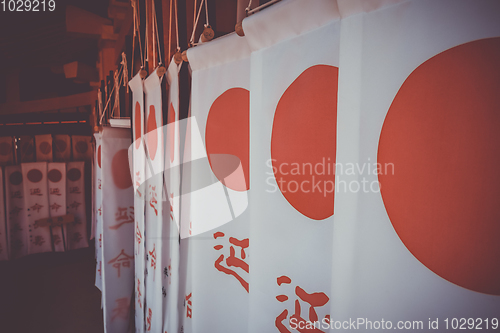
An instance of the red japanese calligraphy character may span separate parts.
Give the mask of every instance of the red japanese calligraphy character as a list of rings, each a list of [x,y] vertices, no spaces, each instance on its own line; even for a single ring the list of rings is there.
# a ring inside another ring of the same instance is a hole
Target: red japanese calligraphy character
[[[39,205],[37,202],[36,204],[30,207],[30,208],[32,211],[36,211],[38,213],[40,212],[41,208],[45,207],[43,205]]]
[[[83,238],[80,232],[76,232],[74,233],[72,238],[73,242],[77,243],[81,241]]]
[[[69,205],[69,207],[75,210],[79,209],[77,208],[82,204],[76,201],[75,201]]]
[[[302,333],[326,333],[312,324],[318,322],[318,316],[315,308],[323,306],[329,301],[329,297],[324,292],[318,292],[309,294],[305,290],[298,286],[295,287],[295,292],[298,297],[295,301],[295,313],[290,316],[290,321],[295,318],[296,330]],[[283,322],[288,316],[288,310],[286,309],[279,315],[278,315],[275,321],[275,325],[281,333],[291,333],[283,323]],[[310,319],[306,321],[305,319],[301,317],[301,307],[299,299],[310,305],[308,313]],[[283,284],[291,284],[291,279],[286,276],[277,277],[277,282],[280,287]],[[284,295],[279,295],[275,298],[280,302],[284,302],[288,300],[288,296]],[[329,321],[329,314],[324,317]]]
[[[150,308],[148,309],[147,326],[147,331],[150,331],[151,330],[152,314],[152,309]]]
[[[42,236],[36,236],[35,239],[34,244],[38,246],[42,246],[45,242],[44,237]]]
[[[140,290],[140,279],[138,279],[137,282],[137,297],[138,303],[140,308],[142,308],[141,298],[142,294]]]
[[[152,266],[155,272],[156,269],[156,254],[155,245],[157,244],[153,244],[153,250],[151,251],[147,251],[149,252],[149,256],[151,261],[151,268]],[[155,275],[153,272],[153,282],[155,278]]]
[[[139,246],[141,244],[142,240],[142,234],[138,224],[136,226],[136,240]]]
[[[62,206],[56,203],[52,203],[54,204],[50,205],[51,210],[55,210],[57,212],[59,208],[63,207]]]
[[[77,187],[70,187],[69,192],[70,193],[80,194],[81,193],[79,187],[75,186]]]
[[[108,264],[113,264],[112,267],[116,268],[118,273],[118,278],[120,278],[121,274],[121,267],[125,267],[129,268],[130,266],[130,262],[133,257],[128,255],[124,252],[124,249],[122,249],[119,255],[108,262]]]
[[[192,293],[191,293],[185,297],[185,301],[187,301],[187,304],[186,309],[187,307],[186,317],[191,318],[192,318],[192,303],[191,299]]]
[[[114,308],[112,312],[112,316],[111,320],[112,322],[117,318],[125,320],[125,321],[128,320],[129,312],[130,299],[126,297],[122,298],[121,298],[114,300],[117,304],[115,308]]]
[[[249,273],[249,265],[243,260],[246,258],[245,249],[249,247],[249,239],[239,240],[233,237],[229,237],[229,242],[234,246],[230,246],[230,255],[226,258],[226,263],[228,267],[236,267],[240,268],[247,273]],[[221,265],[224,259],[224,255],[222,253],[215,262],[215,268],[220,271],[226,274],[234,276],[237,279],[247,292],[249,292],[249,286],[248,282],[243,279],[237,272]],[[225,236],[225,234],[221,232],[215,232],[214,235],[214,239]],[[240,253],[241,259],[237,257],[234,245],[241,248]],[[223,245],[217,245],[213,247],[216,250],[221,250],[223,247]]]
[[[136,184],[137,192],[140,198],[141,196],[142,198],[142,195],[140,191],[139,192],[140,183],[141,185],[141,180],[140,171],[137,171],[136,174],[135,180]]]
[[[158,216],[158,212],[156,206],[158,202],[157,201],[157,193],[155,192],[156,186],[153,186],[149,185],[150,190],[151,188],[150,195],[150,199],[149,203],[150,207],[152,207],[154,211],[156,216]]]
[[[34,188],[36,189],[30,189],[30,195],[42,196],[41,190],[38,188]]]
[[[22,210],[20,207],[15,206],[11,211],[10,209],[9,215],[11,216],[15,216],[17,217]]]
[[[118,209],[116,213],[115,214],[115,221],[120,223],[118,223],[109,227],[109,229],[116,230],[122,226],[122,225],[130,223],[134,223],[134,206],[130,206],[128,207],[118,207]]]
[[[56,245],[60,244],[62,241],[60,236],[58,235],[54,235],[53,238],[53,243]]]
[[[11,199],[22,199],[23,197],[21,193],[21,191],[13,191],[11,194]]]
[[[62,194],[60,192],[59,188],[50,188],[49,190],[49,194],[52,195],[61,196]]]

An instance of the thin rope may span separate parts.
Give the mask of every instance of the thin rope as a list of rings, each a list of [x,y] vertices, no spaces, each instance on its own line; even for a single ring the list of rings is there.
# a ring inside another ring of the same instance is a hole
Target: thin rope
[[[249,0],[249,3],[246,9],[245,10],[245,11],[248,15],[249,10],[250,11],[252,3],[252,0]]]
[[[206,22],[205,27],[209,26],[210,25],[209,22],[208,9],[208,5],[207,0],[205,0],[205,6],[206,18]]]
[[[145,51],[144,49],[145,55],[145,61],[148,62],[149,62],[149,36],[147,32],[148,32],[148,28],[149,22],[147,12],[146,10],[145,20],[146,20],[145,30],[146,28],[145,39]]]
[[[247,15],[249,15],[261,10],[271,5],[280,1],[282,0],[272,0],[251,10],[249,10],[247,11]],[[249,9],[248,7],[247,9]],[[250,1],[251,3],[251,0]]]
[[[144,61],[142,48],[142,44],[140,30],[140,17],[139,6],[137,6],[137,4],[135,0],[131,3],[133,3],[134,11],[134,37],[136,36],[137,34],[140,50],[140,54],[141,66],[143,69],[144,65]],[[132,58],[132,60],[132,67],[134,62]],[[135,54],[134,52],[132,57],[133,58]],[[135,37],[134,39],[134,43],[135,41]],[[133,69],[132,72],[133,74]]]
[[[197,0],[194,0],[194,4],[193,17],[193,31],[195,27],[196,16],[196,14],[197,10],[196,12],[197,6]]]
[[[157,14],[155,5],[154,0],[152,1],[153,5],[153,10],[156,33],[156,36],[158,49],[159,61],[159,65],[162,65],[162,57],[160,43],[158,26],[157,19]]]
[[[133,27],[134,25],[133,34],[133,47],[131,59],[131,72],[133,76],[133,70],[135,51],[136,32],[136,15],[135,4],[135,0],[131,0],[131,5],[133,9]],[[127,93],[128,91],[128,86],[127,88]]]
[[[169,21],[169,38],[168,47],[169,45],[168,52],[168,61],[170,62],[171,57],[172,55],[171,56],[172,35],[172,18],[173,4],[173,0],[170,0],[170,11],[169,16],[170,14]]]
[[[205,0],[201,0],[199,9],[197,17],[195,21],[192,33],[190,40],[190,43],[193,44],[194,44],[194,40],[196,29],[201,12],[202,7]]]
[[[177,0],[175,0],[175,9],[176,27],[176,38],[177,50],[180,51],[179,40],[179,26],[178,21]]]
[[[113,92],[115,88],[113,85],[113,88],[109,94],[108,93],[108,98],[102,114],[100,120],[100,124],[102,124],[102,121],[109,105],[110,100],[113,95]],[[123,68],[123,66],[122,66],[119,71],[121,72]],[[119,74],[120,76],[120,73]]]

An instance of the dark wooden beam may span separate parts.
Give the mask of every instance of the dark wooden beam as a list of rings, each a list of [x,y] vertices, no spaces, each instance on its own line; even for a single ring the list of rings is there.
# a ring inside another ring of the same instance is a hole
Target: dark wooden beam
[[[67,109],[89,105],[94,105],[94,103],[97,98],[97,94],[95,91],[84,93],[69,96],[23,102],[0,104],[0,115],[19,113],[23,113],[40,112],[54,110]]]

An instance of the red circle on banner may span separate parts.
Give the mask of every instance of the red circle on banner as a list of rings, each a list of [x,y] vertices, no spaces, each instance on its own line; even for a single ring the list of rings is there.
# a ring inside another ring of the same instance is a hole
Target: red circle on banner
[[[233,88],[226,91],[218,97],[213,103],[208,114],[205,137],[207,153],[212,170],[217,178],[226,186],[236,191],[244,191],[248,190],[250,186],[249,179],[249,91],[242,88]],[[228,174],[232,173],[241,162],[242,173],[235,172],[236,178],[231,181],[226,181]],[[225,156],[234,158],[235,163],[230,163]],[[215,157],[226,159],[219,161],[214,161]]]
[[[176,144],[175,140],[176,136],[175,130],[176,132],[176,126],[174,125],[170,125],[172,126],[168,127],[169,132],[170,152],[170,162],[173,162],[175,157],[175,148]],[[169,107],[168,116],[168,124],[171,124],[175,122],[176,116],[175,110],[172,103],[171,103]]]
[[[16,185],[16,186],[21,184],[23,179],[22,173],[18,171],[14,171],[9,177],[9,180],[12,185]]]
[[[132,186],[132,181],[129,168],[128,153],[128,149],[122,149],[117,152],[113,157],[111,165],[113,178],[114,183],[117,188],[122,189],[126,189]]]
[[[147,134],[148,152],[151,159],[152,160],[156,159],[155,158],[158,146],[158,137],[156,129],[157,129],[156,114],[155,108],[154,105],[150,105],[150,111],[148,117],[147,125],[147,129],[148,133]]]
[[[134,117],[135,141],[135,145],[136,149],[139,149],[141,138],[142,121],[140,103],[136,102],[135,106]]]
[[[85,154],[88,150],[88,143],[85,141],[78,141],[75,145],[75,149],[78,153],[83,154]]]
[[[62,174],[59,170],[55,169],[53,169],[49,171],[47,175],[48,179],[52,182],[55,183],[59,182],[62,178]]]
[[[100,169],[101,167],[101,145],[99,145],[97,151],[97,162]]]
[[[62,153],[63,152],[65,151],[67,147],[67,143],[64,140],[60,139],[56,139],[54,143],[57,151]]]
[[[29,171],[28,170],[27,176],[28,180],[34,183],[38,183],[39,182],[43,179],[43,175],[41,171],[37,169],[33,169]]]
[[[274,117],[271,142],[272,167],[278,187],[288,202],[300,213],[314,220],[321,220],[332,216],[334,212],[334,191],[336,151],[336,135],[337,113],[338,67],[323,65],[317,65],[304,70],[286,90],[278,103]]]
[[[41,143],[40,144],[39,148],[41,153],[46,154],[44,155],[51,153],[52,149],[52,147],[50,143],[46,141],[45,141]]]
[[[5,156],[12,154],[12,145],[6,142],[1,142],[0,145],[0,155]]]
[[[388,112],[381,131],[378,153],[378,161],[383,166],[392,162],[394,171],[379,175],[382,197],[389,217],[399,237],[411,253],[425,266],[443,278],[462,287],[487,294],[500,295],[500,207],[498,201],[500,194],[500,174],[497,169],[500,162],[500,65],[500,37],[470,42],[447,50],[427,60],[410,74],[399,90]]]
[[[72,181],[78,181],[81,177],[81,172],[80,170],[76,168],[71,168],[67,173],[67,178]]]

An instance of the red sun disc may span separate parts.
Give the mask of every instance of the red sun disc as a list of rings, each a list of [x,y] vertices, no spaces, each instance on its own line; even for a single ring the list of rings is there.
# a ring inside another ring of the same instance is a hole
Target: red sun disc
[[[500,65],[500,37],[470,42],[447,50],[429,59],[414,70],[400,88],[388,112],[381,132],[378,153],[378,162],[384,165],[392,162],[394,171],[386,175],[379,175],[382,197],[389,217],[399,237],[411,253],[425,266],[446,280],[470,290],[500,296],[500,208],[498,201],[500,194],[500,174],[497,169],[500,162]]]
[[[317,65],[304,70],[287,89],[279,101],[275,113],[272,132],[271,145],[272,166],[278,187],[288,202],[300,213],[314,220],[322,220],[334,215],[334,205],[335,177],[333,164],[336,160],[337,91],[338,83],[338,67],[323,65]]]

